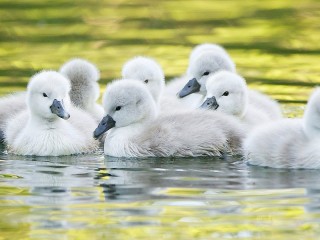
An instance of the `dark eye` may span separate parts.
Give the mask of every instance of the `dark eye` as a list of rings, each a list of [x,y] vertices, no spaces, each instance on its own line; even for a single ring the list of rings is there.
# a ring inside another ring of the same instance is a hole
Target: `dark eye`
[[[203,76],[209,75],[209,73],[211,72],[207,71],[203,73]]]
[[[46,93],[43,93],[43,97],[48,97]]]
[[[118,106],[114,109],[117,111],[121,110],[121,106]]]
[[[148,83],[149,80],[147,79],[143,81],[146,83]]]
[[[225,91],[222,96],[228,96],[229,94],[229,92],[227,91]]]

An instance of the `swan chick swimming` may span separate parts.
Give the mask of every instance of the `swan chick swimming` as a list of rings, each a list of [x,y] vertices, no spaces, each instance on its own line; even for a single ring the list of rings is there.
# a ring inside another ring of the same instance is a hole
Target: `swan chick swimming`
[[[250,128],[255,126],[273,120],[269,115],[265,113],[268,110],[263,111],[260,109],[249,103],[248,95],[248,91],[245,79],[238,74],[226,71],[220,71],[215,74],[209,77],[206,83],[207,94],[204,101],[200,107],[204,109],[209,109],[213,110],[220,111],[227,114],[232,115],[238,118],[242,121]]]
[[[187,109],[190,107],[183,104],[176,96],[172,96],[162,93],[165,86],[165,77],[163,71],[161,67],[154,59],[146,57],[139,56],[129,60],[125,63],[122,69],[122,77],[125,79],[134,79],[139,81],[146,85],[150,92],[154,100],[159,107],[161,112],[168,112]]]
[[[203,43],[205,44],[200,44],[194,47],[191,52],[189,56],[189,62],[187,72],[183,76],[175,78],[169,81],[165,89],[165,93],[169,95],[175,95],[183,89],[183,88],[188,82],[190,87],[194,84],[196,85],[195,87],[197,88],[197,82],[191,81],[188,80],[195,78],[193,76],[191,77],[187,74],[192,74],[190,69],[198,57],[199,54],[204,53],[209,51],[213,52],[221,58],[225,60],[229,64],[232,71],[235,71],[236,67],[235,63],[225,49],[221,46],[217,44],[207,43]],[[186,105],[191,106],[191,108],[198,108],[203,99],[203,95],[196,92],[192,94],[186,95],[179,99]]]
[[[158,110],[152,96],[144,84],[137,81],[122,79],[124,80],[115,81],[108,85],[103,98],[103,104],[106,114],[94,132],[94,137],[98,138],[107,131],[104,146],[104,151],[105,155],[117,157],[167,157],[178,156],[182,157],[191,156],[219,156],[224,152],[237,152],[244,134],[242,127],[239,121],[229,116],[214,112],[197,110],[188,112],[182,112],[174,114],[162,116],[158,116]]]
[[[320,90],[318,87],[311,96],[308,103],[302,119],[284,119],[276,121],[267,125],[263,125],[254,129],[244,142],[243,150],[246,161],[250,164],[253,165],[276,168],[289,168],[296,169],[300,168],[309,169],[320,169],[320,153],[319,149],[320,141]]]
[[[71,89],[70,94],[71,102],[76,106],[90,113],[95,119],[99,120],[104,116],[103,107],[97,103],[97,101],[100,95],[100,88],[98,82],[100,78],[100,73],[98,69],[95,65],[88,61],[83,59],[75,58],[77,59],[72,59],[63,64],[59,71],[61,73],[69,79],[71,83]]]
[[[209,76],[216,73],[219,69],[228,71],[232,72],[236,72],[235,64],[227,53],[223,48],[218,45],[214,44],[202,44],[195,47],[195,48],[190,55],[190,61],[189,66],[187,72],[191,79],[179,92],[179,97],[183,98],[190,95],[192,93],[199,93],[205,96],[206,94],[206,87],[205,89],[206,82]],[[265,113],[269,115],[272,119],[280,119],[282,115],[280,107],[278,103],[264,94],[254,90],[249,89],[248,92],[249,100],[250,104],[254,105],[258,109],[269,109]]]
[[[161,95],[165,84],[165,79],[163,71],[160,65],[154,60],[150,58],[139,56],[129,60],[125,63],[122,69],[122,77],[125,79],[134,79],[138,80],[142,82],[146,85],[154,99],[157,104],[160,100]]]
[[[178,94],[179,97],[182,98],[187,96],[192,93],[196,93],[198,92],[203,95],[207,94],[205,86],[207,80],[209,76],[217,72],[217,71],[224,70],[232,72],[236,71],[234,63],[231,59],[226,57],[222,54],[218,52],[213,50],[208,50],[210,51],[201,52],[197,55],[196,55],[194,60],[190,64],[187,71],[187,75],[192,77]]]
[[[92,139],[91,135],[96,123],[90,115],[83,111],[72,106],[69,97],[70,85],[69,80],[62,75],[54,71],[42,71],[31,78],[27,88],[27,110],[20,113],[12,118],[8,119],[5,131],[5,139],[8,146],[8,152],[20,155],[53,156],[67,155],[94,151],[98,144]],[[68,109],[72,115],[69,114]]]

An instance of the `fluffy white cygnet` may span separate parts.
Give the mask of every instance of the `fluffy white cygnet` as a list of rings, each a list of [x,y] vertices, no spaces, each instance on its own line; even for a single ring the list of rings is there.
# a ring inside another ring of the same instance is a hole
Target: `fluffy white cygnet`
[[[76,106],[90,113],[93,117],[99,121],[104,115],[103,107],[97,103],[97,101],[100,95],[100,90],[98,82],[100,75],[99,71],[95,65],[83,59],[72,59],[64,64],[60,69],[60,73],[67,77],[71,82],[71,89],[70,94],[71,102]]]
[[[156,103],[160,108],[160,112],[168,112],[186,109],[190,108],[189,106],[185,105],[174,95],[163,94],[163,90],[165,86],[165,77],[162,69],[160,65],[154,60],[150,58],[138,56],[130,60],[125,63],[122,69],[122,77],[125,79],[130,79],[137,80],[141,82],[146,85]]]
[[[211,63],[215,65],[219,69],[226,69],[234,72],[236,68],[235,64],[225,49],[221,46],[216,44],[204,43],[205,44],[200,44],[194,47],[190,54],[189,58],[189,62],[187,72],[182,76],[169,81],[165,89],[165,94],[175,95],[180,92],[180,100],[184,103],[192,108],[198,108],[203,99],[204,95],[199,93],[200,87],[195,78],[192,68],[198,61],[201,66],[202,57],[198,56],[204,53],[211,52],[208,56],[212,56]],[[193,94],[181,94],[181,90],[186,86],[186,83],[188,86],[185,92],[193,92]],[[207,56],[206,54],[203,55]]]
[[[97,124],[92,117],[83,110],[72,107],[69,96],[70,86],[69,80],[60,74],[54,71],[43,71],[33,76],[28,84],[27,93],[27,110],[7,120],[7,124],[5,130],[5,137],[8,147],[8,152],[20,155],[53,156],[66,155],[88,152],[94,151],[97,146],[97,142],[92,139],[92,132]]]
[[[192,93],[196,93],[198,92],[204,96],[206,95],[206,89],[205,87],[208,77],[217,72],[221,70],[224,70],[232,72],[236,72],[235,66],[233,62],[230,58],[227,58],[222,54],[213,50],[209,50],[207,51],[203,51],[196,55],[194,60],[190,62],[187,72],[187,75],[192,79],[187,82],[183,89],[179,93],[179,97],[182,98]]]
[[[207,91],[206,86],[206,81],[210,76],[215,74],[219,71],[223,70],[231,72],[236,72],[235,66],[231,58],[224,57],[224,55],[220,53],[215,52],[214,49],[210,50],[210,45],[203,48],[209,50],[205,51],[199,51],[195,54],[195,58],[189,66],[188,71],[188,76],[191,76],[192,79],[187,83],[179,93],[179,95],[182,99],[192,93],[199,93],[205,96]],[[269,110],[264,112],[274,119],[280,119],[282,116],[280,106],[273,100],[267,96],[257,91],[252,90],[248,90],[249,103],[262,110],[267,109]]]
[[[318,169],[320,168],[320,149],[319,151],[320,141],[320,90],[318,87],[311,96],[307,105],[304,115],[302,119],[285,119],[255,128],[244,142],[244,154],[246,159],[249,164],[275,168],[295,168]]]
[[[240,142],[244,135],[241,124],[235,118],[222,114],[210,111],[204,111],[198,110],[167,115],[158,116],[157,107],[150,93],[144,84],[138,81],[126,80],[119,80],[108,85],[103,98],[103,104],[106,114],[94,133],[96,139],[108,130],[104,145],[104,154],[116,157],[142,157],[201,156],[205,155],[212,156],[219,156],[224,152],[234,153],[238,150]]]
[[[248,98],[248,91],[245,79],[238,75],[238,74],[226,71],[220,71],[215,74],[209,77],[206,83],[207,94],[201,108],[214,110],[238,117],[242,121],[246,124],[249,129],[255,126],[273,120],[269,115],[265,113],[269,109],[260,109],[249,103]]]
[[[154,60],[150,58],[138,56],[130,60],[125,63],[122,69],[122,77],[125,79],[133,79],[138,80],[142,82],[146,85],[155,101],[157,103],[159,102],[163,89],[165,85],[165,77],[162,69],[160,65]]]

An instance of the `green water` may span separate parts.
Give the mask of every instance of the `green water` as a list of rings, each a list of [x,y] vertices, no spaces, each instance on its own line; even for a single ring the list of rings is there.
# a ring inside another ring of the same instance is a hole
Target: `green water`
[[[245,165],[238,159],[163,159],[141,160],[104,158],[101,154],[59,158],[26,158],[6,155],[2,153],[0,163],[0,239],[216,239],[318,239],[320,235],[320,188],[318,171],[290,171],[259,168]],[[36,72],[43,69],[58,69],[64,62],[73,57],[83,57],[95,63],[101,71],[101,86],[103,91],[106,82],[119,77],[122,64],[133,56],[142,55],[154,57],[163,66],[167,79],[184,74],[188,63],[188,56],[193,46],[205,42],[219,43],[225,47],[236,63],[238,72],[245,77],[250,87],[263,91],[281,102],[285,115],[290,116],[300,115],[313,87],[319,83],[320,37],[320,1],[274,0],[227,1],[133,0],[94,1],[90,0],[68,1],[24,1],[0,0],[0,95],[25,89],[28,79]]]

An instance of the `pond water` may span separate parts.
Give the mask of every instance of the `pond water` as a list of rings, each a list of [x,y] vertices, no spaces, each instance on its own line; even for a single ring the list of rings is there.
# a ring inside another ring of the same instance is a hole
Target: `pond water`
[[[280,170],[249,166],[242,162],[241,157],[216,158],[124,159],[104,157],[101,151],[94,154],[52,158],[14,156],[5,153],[5,146],[1,145],[0,164],[0,239],[205,239],[320,239],[320,187],[318,170]],[[76,56],[85,58],[97,64],[101,72],[101,90],[110,79],[119,78],[122,64],[131,57],[138,55],[152,56],[161,63],[168,79],[182,74],[187,68],[189,51],[198,43],[213,42],[224,45],[237,64],[238,72],[246,78],[250,87],[265,92],[281,102],[285,116],[301,116],[306,102],[313,87],[319,83],[320,2],[315,0],[226,1],[196,0],[183,1],[179,0],[138,1],[118,0],[40,1],[34,0],[21,1],[0,0],[0,95],[24,89],[31,75],[42,69],[57,69],[68,59]]]

